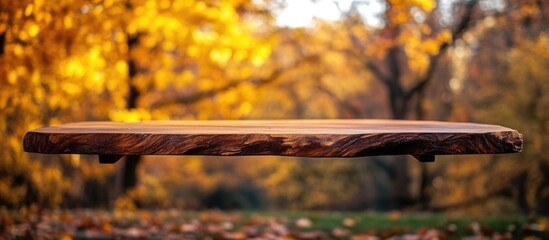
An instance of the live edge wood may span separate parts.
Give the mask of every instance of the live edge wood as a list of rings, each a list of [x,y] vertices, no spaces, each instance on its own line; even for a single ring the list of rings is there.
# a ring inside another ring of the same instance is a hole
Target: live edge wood
[[[411,155],[422,161],[434,161],[434,155],[467,154],[492,154],[521,152],[523,144],[522,135],[515,130],[495,125],[426,121],[382,120],[283,120],[245,121],[167,121],[132,123],[108,122],[81,122],[41,128],[27,133],[24,138],[24,150],[28,152],[55,154],[98,154],[101,163],[114,163],[123,156],[130,155],[204,155],[227,156],[256,155],[272,155],[306,157],[356,157],[380,155]]]

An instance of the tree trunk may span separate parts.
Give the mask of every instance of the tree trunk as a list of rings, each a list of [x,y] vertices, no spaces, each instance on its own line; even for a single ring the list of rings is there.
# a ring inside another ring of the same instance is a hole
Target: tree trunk
[[[4,54],[5,44],[6,38],[6,34],[7,30],[4,30],[4,32],[0,33],[0,56]]]
[[[432,181],[433,177],[430,173],[426,163],[420,163],[420,169],[419,195],[417,199],[417,203],[421,210],[429,210],[430,203],[431,199],[431,196],[428,189],[429,185]],[[425,120],[425,110],[423,104],[425,97],[425,88],[421,89],[423,90],[418,90],[415,105],[415,112],[417,120]]]
[[[127,63],[128,65],[128,93],[126,106],[128,110],[137,108],[137,103],[140,93],[134,83],[136,76],[138,72],[136,63],[131,54],[132,49],[138,44],[139,40],[139,33],[134,35],[127,35],[128,57]],[[141,156],[135,155],[137,156],[126,156],[125,160],[123,163],[122,180],[121,187],[122,194],[124,194],[129,190],[133,188],[137,185],[137,168],[141,160]]]
[[[124,162],[122,189],[123,193],[125,193],[129,190],[133,188],[137,185],[137,168],[139,164],[141,161],[141,157],[137,155],[133,155],[131,156],[126,156],[125,162]]]
[[[538,188],[537,194],[538,193],[539,194],[537,197],[538,201],[537,202],[537,212],[541,215],[549,215],[549,204],[546,203],[549,202],[549,195],[545,194],[543,194],[544,192],[545,191],[549,189],[549,163],[544,159],[545,162],[541,164],[540,168],[542,173],[543,173],[543,179]]]
[[[517,191],[516,195],[519,208],[523,215],[524,214],[529,214],[530,210],[530,209],[527,198],[527,183],[528,173],[524,172],[516,178]]]
[[[409,206],[412,201],[410,193],[410,177],[408,171],[409,166],[407,156],[395,156],[392,160],[392,165],[394,170],[392,176],[390,176],[391,196],[391,207],[394,209],[401,209]],[[407,111],[408,104],[405,99],[405,95],[400,85],[394,84],[389,88],[389,100],[393,119],[406,119]]]
[[[429,191],[428,193],[428,188],[429,184],[432,180],[432,178],[430,174],[426,164],[424,163],[423,163],[419,166],[421,167],[420,172],[420,180],[419,199],[419,203],[422,210],[428,210],[430,205],[431,197]]]
[[[412,203],[412,198],[410,192],[410,186],[411,180],[409,174],[409,165],[407,156],[395,156],[392,160],[392,165],[394,170],[392,176],[390,176],[391,184],[391,207],[394,209],[400,209],[404,208],[408,206]],[[393,119],[404,119],[406,116],[407,104],[404,100],[403,95],[391,95],[391,108],[393,115]]]
[[[385,82],[388,92],[391,114],[393,119],[405,119],[407,115],[409,105],[406,98],[406,93],[401,83],[401,64],[399,63],[399,59],[402,49],[398,47],[393,47],[388,50],[385,61],[387,68],[389,71],[389,77]],[[410,193],[410,185],[409,166],[407,156],[395,156],[392,160],[392,167],[394,171],[389,173],[390,181],[390,187],[391,207],[394,209],[401,209],[410,205],[412,201]],[[391,36],[398,33],[399,29],[397,27],[389,30]]]

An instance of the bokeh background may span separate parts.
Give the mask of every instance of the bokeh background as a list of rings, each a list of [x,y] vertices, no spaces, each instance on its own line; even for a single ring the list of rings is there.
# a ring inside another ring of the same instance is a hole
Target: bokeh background
[[[221,0],[58,0],[0,0],[0,205],[11,208],[35,205],[46,207],[157,208],[202,209],[327,210],[407,210],[457,212],[474,215],[502,214],[549,215],[549,2],[540,0],[347,0],[343,1]],[[522,154],[440,157],[433,164],[422,164],[409,157],[375,157],[348,159],[316,159],[273,157],[172,157],[154,156],[134,157],[113,165],[99,165],[95,156],[29,154],[22,151],[22,139],[25,132],[42,126],[77,121],[109,120],[113,121],[243,119],[302,119],[381,118],[477,122],[503,125],[519,130],[526,138]]]

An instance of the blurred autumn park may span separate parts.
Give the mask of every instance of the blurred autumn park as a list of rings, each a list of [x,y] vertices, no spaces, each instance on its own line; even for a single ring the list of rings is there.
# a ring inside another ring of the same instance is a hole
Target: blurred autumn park
[[[12,209],[33,205],[49,208],[174,208],[186,210],[222,209],[383,211],[395,210],[454,212],[475,215],[505,214],[548,215],[549,209],[549,2],[530,0],[382,0],[312,1],[306,8],[294,9],[290,0],[65,0],[61,1],[29,0],[0,0],[0,205]],[[375,157],[351,159],[316,159],[273,157],[198,157],[135,156],[112,165],[99,165],[96,156],[28,154],[21,149],[24,132],[43,126],[78,121],[108,120],[113,121],[245,119],[329,119],[333,118],[375,118],[418,119],[498,124],[519,130],[525,137],[525,151],[520,154],[439,157],[434,164],[422,164],[408,157]],[[328,18],[321,14],[302,25],[290,25],[321,6],[337,14]]]

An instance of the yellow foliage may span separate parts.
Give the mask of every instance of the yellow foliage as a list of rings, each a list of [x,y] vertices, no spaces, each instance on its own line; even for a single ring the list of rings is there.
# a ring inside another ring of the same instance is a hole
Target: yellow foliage
[[[36,155],[24,154],[21,149],[21,140],[25,132],[39,126],[84,120],[142,121],[158,119],[235,119],[258,118],[341,118],[342,105],[357,96],[372,95],[379,90],[365,79],[372,78],[361,70],[365,67],[337,49],[350,49],[373,59],[384,57],[388,49],[399,45],[406,53],[405,61],[415,75],[422,75],[429,63],[429,58],[438,53],[439,47],[453,36],[447,31],[437,33],[425,24],[416,22],[413,11],[428,14],[437,6],[434,0],[388,0],[390,7],[386,13],[388,25],[398,25],[399,32],[396,37],[385,38],[372,36],[375,31],[357,25],[349,27],[366,47],[362,49],[355,48],[342,26],[326,24],[310,31],[279,30],[277,37],[269,36],[269,16],[254,17],[244,9],[253,9],[256,1],[141,0],[66,1],[54,2],[22,0],[11,1],[5,11],[0,12],[0,32],[7,31],[5,50],[0,57],[0,82],[8,87],[0,87],[0,138],[8,143],[0,146],[0,174],[0,197],[14,204],[24,200],[26,189],[13,187],[10,181],[14,176],[23,175],[36,185],[41,198],[52,205],[61,204],[63,194],[70,192],[71,175],[80,176],[82,181],[95,180],[104,185],[119,165],[99,167],[85,157],[73,156],[52,161],[40,161]],[[135,200],[150,199],[163,203],[169,199],[172,189],[195,187],[206,193],[222,183],[235,185],[247,179],[259,179],[254,183],[267,190],[270,198],[290,200],[292,207],[319,208],[336,198],[346,200],[359,190],[347,185],[346,173],[355,169],[353,164],[342,160],[328,161],[303,169],[301,160],[276,158],[239,162],[218,162],[194,158],[146,161],[139,187],[116,201],[115,206],[122,209],[135,209]],[[216,90],[223,91],[183,104],[178,104],[176,99]],[[129,108],[128,99],[130,85],[138,89],[136,107]],[[301,58],[307,54],[324,56],[309,63]],[[244,171],[243,175],[229,173],[221,171],[232,168]],[[171,103],[161,106],[154,105],[156,100]],[[333,96],[319,90],[319,86],[327,88]],[[464,166],[457,166],[462,171],[472,170]],[[282,73],[276,76],[271,73],[281,69]],[[269,84],[261,85],[263,80],[270,80]],[[341,189],[349,190],[341,195]]]
[[[222,66],[226,65],[231,58],[232,54],[232,50],[229,48],[214,48],[210,53],[210,57],[212,60],[213,61]]]
[[[9,84],[14,84],[18,81],[17,80],[18,77],[16,72],[12,70],[13,71],[9,71],[7,78]]]
[[[31,37],[36,37],[38,34],[40,30],[38,25],[36,24],[31,24],[29,27],[28,31],[28,35]]]
[[[152,117],[148,110],[141,108],[136,109],[122,110],[111,111],[109,115],[110,120],[114,121],[127,122],[134,122],[147,121],[152,119]]]
[[[389,5],[389,9],[386,13],[387,21],[392,25],[399,25],[404,24],[408,22],[414,18],[412,11],[416,9],[425,13],[431,12],[436,6],[436,0],[388,0]]]
[[[261,66],[269,55],[270,55],[271,51],[269,46],[263,45],[264,46],[260,46],[253,54],[251,60],[252,64],[257,67]]]
[[[147,105],[127,110],[127,98],[129,82],[130,59],[134,59],[138,74],[133,80],[141,92],[141,97],[150,94],[164,95],[162,91],[177,89],[188,89],[192,91],[209,90],[251,74],[250,68],[261,65],[269,55],[273,43],[252,36],[253,30],[249,25],[244,24],[234,2],[224,2],[218,5],[199,1],[178,0],[174,1],[160,0],[133,1],[131,7],[121,0],[111,0],[90,2],[70,0],[46,4],[43,0],[25,1],[8,1],[0,14],[0,33],[5,33],[5,44],[0,55],[0,82],[5,85],[0,90],[0,137],[6,144],[0,146],[1,171],[0,198],[14,205],[24,198],[28,189],[9,185],[12,176],[23,175],[30,184],[52,187],[35,187],[41,199],[54,205],[61,203],[63,194],[67,193],[69,180],[58,166],[55,160],[52,167],[44,167],[36,156],[22,153],[21,141],[25,132],[40,126],[72,121],[91,120],[141,121],[155,119],[169,119],[174,114],[164,109],[149,109]],[[84,179],[103,179],[114,171],[112,167],[93,167],[85,161],[72,157],[68,161]],[[238,102],[242,94],[236,93],[236,101],[231,104],[220,102],[220,106],[238,110],[225,115],[235,118],[246,115],[251,111],[253,101]],[[233,69],[247,69],[243,71],[228,71],[231,75],[225,75],[211,69],[229,66]],[[140,35],[135,46],[127,46],[128,36]],[[233,61],[235,53],[239,53],[237,61]],[[249,98],[258,96],[246,93]],[[35,171],[43,167],[44,171]],[[156,186],[154,182],[146,182]]]

